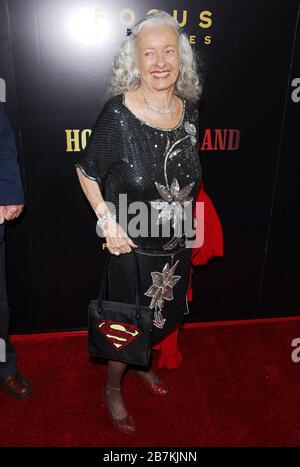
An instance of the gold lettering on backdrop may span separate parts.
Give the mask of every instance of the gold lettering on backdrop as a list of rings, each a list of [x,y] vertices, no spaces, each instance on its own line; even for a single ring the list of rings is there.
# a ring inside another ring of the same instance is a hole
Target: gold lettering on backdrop
[[[79,136],[79,129],[77,130],[66,129],[65,131],[66,135],[66,152],[69,152],[80,151]]]
[[[201,21],[197,24],[200,28],[207,29],[211,27],[213,22],[212,19],[212,12],[208,10],[202,10],[198,16]],[[188,14],[188,10],[182,10],[179,16],[178,10],[173,10],[173,13],[169,13],[177,20],[181,27],[187,26]],[[195,45],[196,43],[197,36],[193,35],[189,35],[189,40],[190,44]],[[206,36],[202,39],[204,44],[211,44],[212,38],[211,36]],[[153,13],[159,9],[153,7],[152,10],[149,10],[148,13]]]
[[[66,152],[78,152],[85,148],[87,143],[88,138],[93,130],[87,129],[81,130],[81,134],[79,129],[67,129],[65,130],[66,138]]]
[[[136,21],[136,16],[135,11],[129,8],[121,10],[119,14],[119,19],[122,26],[128,27],[132,27]],[[208,10],[204,10],[198,13],[198,17],[200,20],[197,26],[202,29],[207,29],[211,27],[213,23],[212,15],[213,17],[213,12]],[[188,10],[178,10],[176,9],[169,13],[177,20],[181,27],[185,27],[188,26]],[[212,38],[209,34],[202,39],[204,44],[211,44]],[[189,40],[190,44],[196,45],[197,35],[190,35]],[[152,9],[148,10],[146,14],[152,13],[160,10],[156,8]],[[197,12],[196,17],[197,19]]]
[[[177,20],[181,27],[182,27],[186,26],[187,22],[187,10],[183,10],[182,12],[182,16],[181,21],[178,17],[178,10],[173,10],[173,18]]]
[[[178,18],[178,10],[173,10],[173,15],[172,13],[173,18],[177,20],[181,27],[182,27],[186,26],[187,22],[187,10],[183,10],[182,12],[181,19]],[[152,9],[148,11],[147,14],[157,12],[155,11],[160,11],[157,9]]]
[[[201,13],[200,11],[199,17],[201,21],[198,23],[199,27],[204,28],[210,28],[212,25],[212,18],[211,20],[212,12],[210,11],[202,11]]]
[[[136,17],[135,12],[131,9],[127,8],[122,10],[121,11],[119,16],[121,24],[127,27],[130,27],[134,25],[136,21]]]
[[[82,131],[81,136],[81,146],[83,150],[85,148],[87,143],[87,138],[88,140],[87,136],[90,136],[92,131],[93,130],[87,129],[86,129]]]
[[[100,40],[104,38],[107,33],[107,21],[105,17],[105,13],[101,8],[97,7],[95,9],[95,40]]]
[[[72,35],[81,42],[88,45],[99,42],[104,45],[109,41],[114,42],[119,40],[120,28],[115,24],[113,16],[117,14],[118,21],[122,28],[132,27],[138,19],[135,10],[131,8],[125,8],[121,9],[117,12],[101,6],[95,6],[94,8],[88,9],[79,7],[74,9],[74,14],[70,16],[69,28]],[[169,12],[178,22],[181,27],[189,29],[195,26],[201,29],[207,29],[211,27],[213,22],[212,17],[212,12],[208,10],[199,11],[190,15],[190,24],[188,24],[188,10],[175,9]],[[211,42],[205,36],[201,41],[207,44]],[[158,11],[158,8],[149,9],[147,13]],[[190,43],[196,44],[195,36]]]

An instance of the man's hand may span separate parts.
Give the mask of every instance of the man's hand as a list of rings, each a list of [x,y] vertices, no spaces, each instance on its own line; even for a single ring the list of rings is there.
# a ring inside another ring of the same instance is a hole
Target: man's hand
[[[0,206],[0,224],[4,223],[4,220],[8,220],[6,221],[12,220],[18,217],[21,213],[23,211],[24,205],[12,205],[8,206]]]
[[[5,216],[6,206],[0,206],[0,224],[3,224],[5,219]]]

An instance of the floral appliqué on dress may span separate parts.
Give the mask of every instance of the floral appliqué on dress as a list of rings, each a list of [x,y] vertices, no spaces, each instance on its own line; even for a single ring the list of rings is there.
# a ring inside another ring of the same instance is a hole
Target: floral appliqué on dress
[[[179,235],[181,223],[184,215],[184,206],[192,202],[193,198],[189,196],[195,182],[193,182],[181,188],[177,179],[174,177],[170,186],[167,174],[167,161],[181,153],[181,149],[177,147],[181,142],[189,138],[193,147],[196,143],[196,128],[194,124],[185,120],[184,127],[187,134],[174,142],[170,148],[170,139],[167,136],[167,143],[164,158],[164,171],[165,185],[155,182],[156,187],[161,198],[149,202],[153,208],[160,210],[157,221],[157,224],[170,221],[174,230],[174,237],[162,247],[167,250],[171,250],[177,245],[180,240],[181,236]],[[175,270],[179,260],[177,260],[170,270],[169,262],[165,264],[162,273],[158,272],[151,272],[153,283],[145,293],[146,296],[152,297],[150,308],[155,308],[153,324],[159,328],[163,328],[166,320],[163,316],[162,312],[164,305],[164,299],[169,300],[173,300],[173,287],[179,280],[181,276],[174,275]]]
[[[174,275],[175,270],[179,261],[178,259],[175,264],[170,268],[168,261],[163,268],[162,272],[156,272],[158,271],[151,272],[153,283],[145,293],[146,296],[152,297],[150,308],[155,307],[153,324],[159,328],[163,328],[165,321],[161,312],[164,307],[164,300],[173,300],[173,287],[179,280],[182,276]]]

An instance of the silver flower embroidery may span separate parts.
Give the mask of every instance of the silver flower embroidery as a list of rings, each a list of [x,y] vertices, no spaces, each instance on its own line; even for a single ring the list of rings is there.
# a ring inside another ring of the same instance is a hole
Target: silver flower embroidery
[[[154,318],[153,323],[156,327],[161,328],[164,326],[166,319],[164,319],[161,312],[164,306],[164,300],[169,300],[169,301],[173,299],[173,287],[179,280],[182,276],[174,275],[175,270],[179,261],[178,259],[175,264],[170,269],[168,261],[165,265],[162,272],[151,272],[153,283],[149,288],[149,289],[143,294],[152,298],[150,305],[150,309],[155,306]]]
[[[167,137],[167,143],[164,155],[164,176],[166,185],[165,186],[157,182],[155,182],[158,191],[162,198],[150,202],[152,207],[156,209],[161,209],[157,220],[157,224],[166,222],[170,220],[172,221],[172,226],[174,229],[174,235],[167,243],[163,245],[163,250],[172,250],[180,242],[182,237],[181,228],[181,223],[184,213],[184,205],[192,201],[192,197],[188,197],[195,182],[188,184],[180,190],[179,184],[176,178],[174,178],[170,187],[167,174],[167,162],[182,152],[181,148],[175,147],[184,141],[190,139],[192,145],[196,145],[196,128],[194,124],[185,121],[184,127],[187,134],[178,139],[171,145],[169,137]]]
[[[191,141],[192,145],[195,145],[196,143],[196,129],[195,125],[185,120],[184,127],[186,131],[190,136]]]
[[[177,223],[183,219],[184,210],[184,206],[192,201],[193,197],[188,197],[191,191],[195,182],[193,182],[185,186],[181,190],[179,185],[178,180],[174,177],[169,189],[163,185],[156,182],[155,183],[158,191],[162,198],[150,202],[152,207],[156,209],[161,209],[156,224],[163,223],[171,220],[173,228],[175,229]]]

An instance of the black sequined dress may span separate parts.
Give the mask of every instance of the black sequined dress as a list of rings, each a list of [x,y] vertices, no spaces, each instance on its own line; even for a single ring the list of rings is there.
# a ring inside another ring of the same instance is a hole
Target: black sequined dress
[[[135,250],[139,261],[142,287],[140,303],[149,307],[154,311],[153,330],[154,342],[165,335],[175,327],[175,323],[182,322],[188,308],[186,295],[188,284],[191,261],[191,248],[185,230],[183,219],[183,206],[189,206],[192,212],[200,186],[202,177],[198,146],[199,136],[199,118],[197,106],[188,100],[183,100],[183,111],[181,120],[177,126],[171,129],[165,129],[150,125],[139,118],[126,106],[124,94],[120,94],[109,99],[105,104],[93,128],[92,133],[84,150],[75,165],[90,179],[98,182],[105,202],[110,202],[109,209],[115,212],[117,219],[127,233],[138,246]],[[111,255],[108,273],[108,296],[110,300],[128,303],[135,303],[134,286],[135,263],[132,252],[117,256]],[[138,230],[138,234],[133,233],[134,225]],[[140,215],[140,223],[134,221]]]

